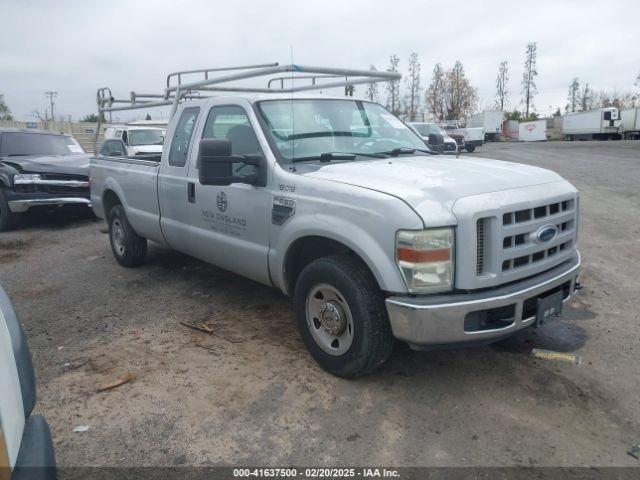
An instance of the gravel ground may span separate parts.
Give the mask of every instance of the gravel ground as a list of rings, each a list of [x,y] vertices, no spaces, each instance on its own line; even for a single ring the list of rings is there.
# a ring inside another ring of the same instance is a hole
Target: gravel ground
[[[32,217],[21,230],[0,234],[0,280],[12,299],[29,338],[37,370],[39,393],[38,411],[46,416],[53,430],[58,463],[63,466],[211,465],[215,464],[448,466],[615,465],[639,466],[640,462],[627,454],[630,445],[640,441],[639,313],[637,308],[640,255],[640,142],[566,142],[556,143],[484,145],[474,155],[536,164],[559,172],[580,189],[582,213],[580,243],[584,261],[583,291],[567,310],[564,318],[537,331],[531,330],[493,346],[454,351],[414,352],[399,344],[389,362],[377,373],[356,381],[340,380],[321,371],[307,354],[296,330],[289,300],[278,292],[174,252],[151,246],[147,263],[139,269],[123,269],[115,263],[100,223],[90,218],[63,214]],[[576,353],[584,360],[579,366],[534,359],[529,353],[533,347]],[[206,321],[214,327],[215,336],[186,329],[180,321]],[[100,394],[98,388],[130,373],[135,380]],[[72,433],[77,425],[90,426],[85,433]]]

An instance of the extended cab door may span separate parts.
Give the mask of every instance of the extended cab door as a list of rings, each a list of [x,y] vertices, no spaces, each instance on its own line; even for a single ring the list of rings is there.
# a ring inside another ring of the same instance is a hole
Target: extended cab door
[[[158,179],[158,192],[161,216],[160,220],[163,233],[168,244],[176,250],[189,253],[189,219],[187,209],[187,200],[188,192],[187,183],[188,163],[189,153],[193,147],[193,139],[201,108],[197,106],[187,106],[176,113],[177,122],[173,122],[169,129],[170,139],[169,149],[164,149]]]
[[[187,207],[191,224],[189,252],[197,258],[265,284],[270,284],[268,265],[270,208],[267,187],[255,186],[243,183],[234,183],[228,186],[200,185],[197,162],[199,142],[202,138],[226,138],[232,141],[232,155],[260,155],[265,158],[254,129],[257,123],[249,106],[222,104],[212,106],[203,116],[198,137],[193,144],[188,179],[191,190]],[[255,166],[238,164],[234,166],[235,176],[255,176]],[[265,161],[261,168],[268,168]],[[218,99],[219,104],[225,100]]]

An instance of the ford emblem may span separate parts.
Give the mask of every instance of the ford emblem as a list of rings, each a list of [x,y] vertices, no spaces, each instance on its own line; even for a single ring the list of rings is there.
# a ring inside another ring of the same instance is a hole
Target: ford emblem
[[[552,240],[557,234],[558,230],[556,226],[552,225],[548,225],[540,228],[536,233],[536,238],[539,243],[546,243]]]

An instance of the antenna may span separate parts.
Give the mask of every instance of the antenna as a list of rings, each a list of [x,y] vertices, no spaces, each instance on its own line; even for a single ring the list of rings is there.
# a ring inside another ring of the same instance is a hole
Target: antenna
[[[295,136],[295,121],[294,98],[294,93],[293,89],[294,79],[294,70],[292,67],[291,72],[291,106],[292,128],[292,158],[295,158],[295,143],[296,141]],[[290,48],[290,62],[292,66],[295,65],[293,59],[293,46],[291,43]],[[293,167],[293,171],[295,171],[295,163],[291,162],[291,164]]]

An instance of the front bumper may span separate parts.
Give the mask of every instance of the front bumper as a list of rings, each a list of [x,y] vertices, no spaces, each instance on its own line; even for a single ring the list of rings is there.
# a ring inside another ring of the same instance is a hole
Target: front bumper
[[[452,346],[479,343],[490,343],[510,335],[535,323],[536,317],[535,307],[537,299],[560,290],[564,292],[563,303],[568,302],[575,292],[581,264],[580,255],[576,250],[576,255],[568,261],[544,273],[531,278],[498,288],[475,293],[461,293],[423,297],[390,297],[386,299],[386,305],[393,333],[395,337],[415,347],[427,347]]]
[[[88,198],[78,197],[59,197],[49,196],[51,197],[39,198],[33,198],[12,200],[8,201],[9,209],[14,213],[22,213],[27,211],[33,207],[60,207],[68,205],[84,205],[91,208],[91,203]]]
[[[481,140],[466,140],[465,142],[465,146],[474,147],[479,147],[483,145],[483,141]]]

